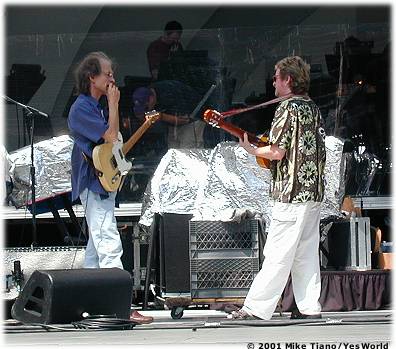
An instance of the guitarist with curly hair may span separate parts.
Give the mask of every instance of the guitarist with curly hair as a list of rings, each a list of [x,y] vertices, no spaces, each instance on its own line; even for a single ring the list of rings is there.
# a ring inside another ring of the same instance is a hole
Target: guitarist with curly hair
[[[102,186],[91,162],[93,149],[97,145],[105,142],[110,143],[117,140],[119,129],[118,105],[120,96],[119,90],[115,84],[111,60],[102,52],[94,52],[87,55],[78,66],[75,72],[76,86],[79,95],[71,107],[68,119],[68,125],[75,144],[72,153],[72,200],[76,201],[79,197],[84,208],[89,229],[89,238],[85,256],[84,268],[104,268],[117,267],[123,269],[121,258],[123,251],[114,215],[115,199],[116,192],[109,193]],[[106,95],[108,103],[108,111],[100,106],[99,99]]]
[[[103,52],[92,52],[82,60],[75,71],[76,85],[79,95],[71,107],[68,118],[68,124],[74,143],[71,160],[72,170],[72,201],[80,199],[84,209],[89,232],[89,237],[85,253],[84,268],[118,268],[123,269],[121,258],[123,250],[114,212],[116,191],[108,191],[102,186],[92,160],[94,148],[98,145],[117,142],[119,135],[119,122],[118,107],[120,96],[119,90],[115,83],[113,72],[113,64],[110,58]],[[134,310],[131,315],[131,319],[139,323],[150,323],[154,319],[142,315]],[[103,96],[107,97],[108,110],[101,107],[99,100]]]

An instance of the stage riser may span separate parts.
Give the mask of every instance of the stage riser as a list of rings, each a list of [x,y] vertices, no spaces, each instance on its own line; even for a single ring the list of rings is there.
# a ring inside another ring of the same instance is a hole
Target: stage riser
[[[392,307],[391,298],[391,271],[379,270],[373,270],[369,271],[321,271],[321,295],[319,301],[322,307],[322,311],[353,311],[357,310],[362,311],[389,309]],[[290,311],[296,307],[293,292],[291,278],[289,278],[282,297],[282,311]]]

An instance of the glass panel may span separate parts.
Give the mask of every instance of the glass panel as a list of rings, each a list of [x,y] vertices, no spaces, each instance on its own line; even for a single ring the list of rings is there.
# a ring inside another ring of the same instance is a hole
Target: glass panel
[[[288,55],[302,55],[311,65],[311,82],[310,95],[320,107],[328,134],[350,139],[352,146],[363,146],[385,163],[390,160],[389,107],[389,47],[390,37],[388,24],[368,24],[359,26],[337,25],[261,26],[184,30],[181,39],[184,51],[173,54],[160,65],[157,82],[153,82],[148,66],[146,52],[148,45],[162,35],[162,31],[152,31],[11,35],[6,39],[6,94],[22,103],[28,104],[48,114],[49,118],[36,118],[35,142],[68,133],[67,118],[70,107],[76,97],[73,90],[73,72],[78,61],[88,52],[102,50],[116,61],[115,79],[121,91],[120,110],[120,129],[126,142],[144,122],[134,112],[133,92],[139,87],[162,85],[163,105],[173,104],[173,113],[182,115],[195,113],[193,120],[199,119],[206,108],[222,111],[256,105],[274,98],[272,79],[275,62]],[[150,127],[127,155],[133,159],[133,170],[126,180],[120,196],[121,202],[140,202],[148,182],[160,160],[169,147],[184,147],[197,137],[196,147],[213,147],[220,141],[237,139],[224,131],[207,125],[201,128],[192,123],[185,126],[175,126],[160,120]],[[6,147],[9,152],[28,144],[30,121],[20,108],[8,102],[5,109],[6,121]],[[254,110],[229,117],[229,121],[245,130],[258,134],[267,133],[270,127],[275,105]],[[175,80],[187,87],[179,89],[163,81]],[[204,99],[213,84],[217,87]],[[186,91],[190,88],[194,91],[194,96]]]

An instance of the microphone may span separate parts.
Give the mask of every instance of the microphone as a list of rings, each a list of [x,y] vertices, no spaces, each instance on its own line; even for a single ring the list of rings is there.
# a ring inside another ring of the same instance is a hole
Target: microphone
[[[15,260],[17,261],[14,261],[14,269],[12,272],[13,280],[16,285],[21,289],[22,283],[24,281],[24,277],[23,273],[21,269],[21,263],[19,260]]]

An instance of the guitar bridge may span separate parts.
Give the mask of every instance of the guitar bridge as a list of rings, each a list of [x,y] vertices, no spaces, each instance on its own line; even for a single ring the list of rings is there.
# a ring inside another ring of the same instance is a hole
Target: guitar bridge
[[[113,176],[111,180],[112,184],[116,183],[120,177],[121,175],[121,173],[119,172],[114,176]]]

